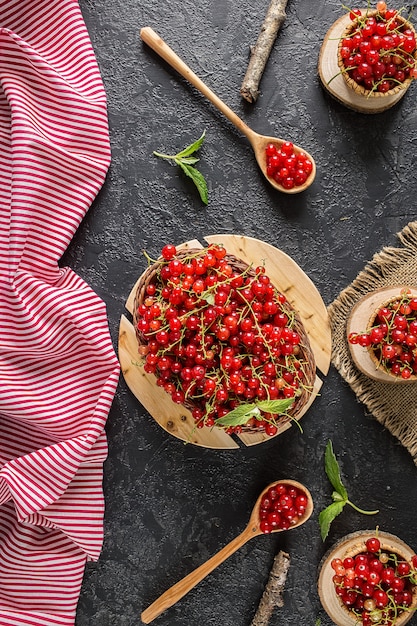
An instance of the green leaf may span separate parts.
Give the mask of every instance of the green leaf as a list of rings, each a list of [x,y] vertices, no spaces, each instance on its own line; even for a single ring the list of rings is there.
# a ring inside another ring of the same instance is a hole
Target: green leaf
[[[330,482],[335,490],[339,493],[343,500],[348,500],[348,493],[341,480],[340,473],[339,465],[333,450],[332,442],[329,440],[326,447],[325,454],[325,470]]]
[[[244,425],[252,416],[261,420],[260,411],[275,414],[285,413],[285,412],[293,402],[293,398],[288,399],[265,401],[261,401],[254,403],[243,404],[237,407],[218,420],[216,420],[216,424],[224,426],[229,426]]]
[[[335,491],[333,491],[332,496],[333,501],[337,502],[338,501],[344,501],[345,503],[347,502],[346,498],[343,497],[339,492]]]
[[[180,158],[174,157],[174,160],[177,165],[179,165],[182,163],[190,165],[193,165],[198,162],[201,160],[196,157],[182,157]]]
[[[208,189],[206,181],[204,177],[194,166],[199,160],[198,157],[190,156],[201,147],[205,137],[205,130],[199,139],[182,150],[175,155],[167,155],[167,154],[154,151],[153,154],[158,157],[172,161],[182,169],[186,175],[192,179],[198,190],[200,197],[204,204],[208,205]]]
[[[257,402],[257,407],[262,411],[268,413],[274,414],[278,414],[285,413],[293,403],[294,401],[293,397],[288,399],[274,400],[268,400]]]
[[[191,144],[175,155],[176,158],[186,157],[192,154],[198,150],[201,146],[203,143],[205,136],[205,131],[204,131],[200,138],[193,143]]]
[[[338,501],[331,504],[326,508],[320,512],[319,517],[319,523],[320,527],[321,537],[323,541],[327,538],[330,528],[330,526],[333,521],[342,511],[344,507],[345,503],[344,501]]]
[[[201,198],[204,204],[208,205],[208,191],[207,184],[205,180],[203,175],[194,167],[190,165],[184,164],[179,160],[178,164],[187,176],[189,176],[193,181],[197,188]]]
[[[216,420],[216,425],[229,426],[233,426],[242,425],[246,424],[248,420],[252,417],[259,418],[260,412],[256,404],[254,403],[252,404],[244,404],[237,407],[231,411],[221,418]]]
[[[205,291],[201,294],[200,298],[205,301],[210,305],[214,305],[215,301],[215,297],[213,293],[208,290],[206,291]]]

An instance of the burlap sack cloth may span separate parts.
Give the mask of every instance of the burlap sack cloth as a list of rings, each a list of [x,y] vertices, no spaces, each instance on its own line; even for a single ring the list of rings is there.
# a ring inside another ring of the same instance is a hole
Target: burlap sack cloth
[[[352,361],[346,335],[346,325],[353,306],[364,296],[375,289],[399,285],[406,285],[417,287],[417,221],[409,223],[398,235],[401,247],[386,247],[376,254],[355,279],[328,307],[329,316],[332,332],[332,363],[350,386],[358,398],[382,425],[390,431],[412,455],[415,464],[417,465],[417,383],[403,384],[397,385],[375,381],[360,372]]]

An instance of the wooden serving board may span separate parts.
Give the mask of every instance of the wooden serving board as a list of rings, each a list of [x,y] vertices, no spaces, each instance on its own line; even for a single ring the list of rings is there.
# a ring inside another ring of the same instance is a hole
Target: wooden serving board
[[[358,112],[372,114],[384,111],[395,105],[405,94],[407,90],[406,88],[392,95],[386,95],[380,94],[373,97],[367,97],[357,93],[349,87],[340,72],[337,58],[339,41],[343,33],[350,22],[349,13],[335,21],[326,34],[319,54],[318,71],[321,81],[324,87],[333,97],[346,106]]]
[[[267,275],[278,289],[285,294],[289,302],[298,313],[306,329],[316,361],[317,368],[323,375],[327,374],[330,365],[331,345],[331,334],[326,307],[315,285],[289,256],[269,244],[250,237],[231,235],[212,235],[205,238],[204,246],[196,239],[177,246],[178,249],[191,248],[202,248],[211,243],[222,243],[228,252],[250,264],[259,265],[264,262]],[[205,447],[216,449],[236,449],[241,445],[250,446],[262,443],[272,438],[262,433],[248,434],[244,433],[233,437],[225,433],[222,429],[211,428],[194,429],[194,421],[190,412],[180,405],[174,404],[169,396],[164,390],[157,386],[155,377],[144,372],[140,362],[135,331],[131,321],[135,295],[140,277],[133,287],[126,302],[126,308],[131,317],[122,314],[119,331],[119,358],[123,375],[128,387],[159,425],[170,434],[186,442]],[[308,402],[297,419],[301,418],[312,404],[322,385],[322,381],[317,374],[313,391]],[[291,422],[279,428],[277,435],[291,427]]]
[[[361,332],[366,331],[370,319],[381,304],[400,294],[401,290],[405,285],[391,287],[378,289],[364,296],[353,308],[347,322],[346,330],[347,338],[351,332]],[[400,377],[395,377],[377,368],[366,347],[348,343],[349,349],[354,363],[359,370],[373,380],[395,384],[415,384],[416,380],[414,376],[410,379],[405,380]],[[415,297],[417,297],[417,290],[407,286]]]

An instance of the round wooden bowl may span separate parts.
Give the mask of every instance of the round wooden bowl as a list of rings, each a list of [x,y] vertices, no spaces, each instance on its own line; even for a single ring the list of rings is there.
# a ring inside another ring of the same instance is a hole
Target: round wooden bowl
[[[380,307],[398,297],[402,289],[406,288],[410,290],[413,296],[417,297],[417,289],[403,285],[393,286],[393,287],[377,289],[361,298],[353,308],[347,322],[346,331],[346,338],[351,333],[365,331],[372,326],[375,319],[376,314]],[[348,343],[349,349],[352,359],[356,366],[363,374],[376,381],[397,384],[408,384],[417,382],[417,376],[413,375],[408,379],[402,379],[401,377],[390,374],[385,368],[381,367],[372,347],[367,348],[354,344]]]
[[[349,14],[345,14],[333,23],[328,30],[324,38],[320,51],[318,65],[318,73],[323,86],[330,95],[345,106],[357,112],[368,114],[374,114],[382,112],[392,107],[402,99],[410,86],[412,79],[407,82],[406,88],[393,89],[384,94],[368,96],[363,88],[359,89],[359,85],[356,83],[358,90],[346,79],[346,72],[342,72],[339,66],[339,45],[346,31],[353,23],[350,19]],[[362,9],[362,13],[372,12],[368,9]]]
[[[372,327],[375,323],[376,318],[379,308],[382,307],[388,306],[397,299],[397,296],[394,296],[383,302],[377,308],[374,312],[369,321],[368,329]],[[375,351],[371,345],[367,349],[369,353],[371,359],[376,369],[380,368],[380,362]],[[411,375],[409,379],[403,379],[397,376],[392,375],[391,373],[387,372],[388,374],[394,381],[406,383],[415,382],[417,381],[417,375]]]
[[[336,558],[342,559],[349,557],[353,557],[365,551],[365,544],[366,540],[377,535],[381,543],[381,548],[388,552],[396,554],[403,560],[410,561],[416,552],[396,536],[386,532],[371,530],[364,530],[347,535],[334,545],[324,557],[320,565],[318,584],[318,591],[321,603],[326,612],[337,626],[359,626],[358,618],[341,602],[335,591],[333,577],[335,573],[331,565],[332,560]],[[398,616],[395,622],[395,626],[404,626],[414,616],[417,605],[417,589],[416,585],[413,589],[413,599],[409,610],[405,611]]]
[[[313,389],[308,402],[296,419],[297,423],[304,416],[317,397],[323,384],[322,378],[328,374],[331,360],[331,332],[326,305],[315,285],[293,259],[274,246],[256,238],[222,233],[205,236],[202,243],[196,239],[181,243],[176,249],[189,249],[202,248],[210,244],[224,245],[227,251],[255,267],[263,264],[272,283],[287,299],[299,316],[307,333],[316,363],[316,375]],[[190,411],[182,406],[173,403],[170,396],[161,387],[157,386],[155,376],[144,372],[138,361],[138,344],[133,322],[133,309],[138,285],[141,280],[140,275],[128,294],[125,304],[125,311],[120,318],[118,341],[118,352],[124,381],[133,395],[149,414],[152,419],[170,436],[188,444],[215,450],[237,451],[243,447],[252,447],[268,443],[292,427],[292,421],[282,425],[274,436],[261,432],[230,435],[222,429],[195,428],[195,422]]]
[[[281,427],[292,419],[296,419],[303,411],[310,399],[316,376],[316,365],[314,356],[307,333],[301,320],[287,300],[281,307],[293,321],[292,327],[299,335],[301,339],[299,346],[300,350],[300,358],[303,362],[304,384],[299,395],[295,399],[286,415],[278,415],[274,421],[277,427]],[[164,262],[161,258],[147,268],[141,276],[137,285],[133,308],[133,323],[139,348],[146,345],[146,340],[143,335],[138,329],[137,323],[138,319],[137,313],[146,293],[147,286],[158,281],[161,267]],[[253,278],[256,274],[251,265],[229,253],[225,258],[236,273],[242,273]],[[181,259],[194,255],[199,256],[205,249],[196,249],[188,248],[177,251],[176,258]],[[191,396],[184,403],[184,407],[191,412],[196,406],[204,410],[204,406],[199,399]],[[252,433],[263,432],[263,427],[244,425],[241,431],[245,433]]]
[[[367,89],[355,81],[346,70],[341,54],[342,42],[344,38],[348,38],[356,29],[359,23],[357,19],[348,24],[343,32],[338,44],[337,59],[339,69],[343,78],[349,87],[359,96],[373,100],[381,98],[389,98],[407,90],[413,81],[413,80],[410,76],[402,83],[395,86],[395,87],[384,93],[377,91],[372,91]],[[406,27],[415,33],[414,28],[410,22],[400,15],[396,18],[402,25],[402,27]],[[370,17],[374,16],[378,14],[378,10],[370,10],[365,14]]]

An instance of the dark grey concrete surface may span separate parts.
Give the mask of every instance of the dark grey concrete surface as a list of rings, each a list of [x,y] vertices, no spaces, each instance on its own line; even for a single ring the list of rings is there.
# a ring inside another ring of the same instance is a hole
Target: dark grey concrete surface
[[[260,238],[288,253],[313,280],[327,305],[352,281],[367,261],[385,245],[397,244],[395,234],[416,217],[417,86],[413,85],[402,101],[391,110],[371,116],[351,112],[325,94],[317,75],[318,53],[326,31],[343,10],[337,0],[288,0],[287,18],[274,47],[261,84],[261,94],[255,106],[243,102],[238,91],[247,66],[249,46],[255,42],[267,8],[267,1],[195,0],[79,0],[107,90],[113,161],[105,184],[62,260],[80,274],[106,302],[112,336],[116,349],[119,322],[128,293],[145,266],[143,248],[154,257],[166,242],[176,243],[214,233],[234,233]],[[165,433],[134,398],[122,377],[108,421],[109,457],[105,464],[105,543],[100,561],[87,566],[77,613],[76,626],[132,626],[140,624],[140,612],[161,593],[217,551],[244,528],[259,491],[270,481],[287,476],[304,482],[313,493],[316,509],[310,522],[296,531],[253,539],[154,623],[160,626],[250,626],[276,551],[286,549],[292,558],[283,607],[275,612],[270,625],[313,626],[320,617],[322,626],[331,624],[321,607],[317,592],[317,567],[329,546],[348,532],[377,525],[417,548],[416,511],[412,504],[417,485],[417,471],[407,451],[364,408],[332,367],[321,393],[302,421],[303,433],[293,428],[272,442],[253,449],[221,452],[186,445]],[[139,28],[151,25],[225,102],[257,132],[284,137],[306,148],[317,161],[317,177],[312,187],[302,195],[288,196],[275,192],[261,176],[247,141],[214,108],[140,41]],[[370,520],[348,509],[333,523],[328,540],[322,544],[317,513],[331,502],[331,490],[323,469],[323,454],[327,439],[331,438],[353,500],[367,508],[381,508],[380,514]],[[176,151],[198,138],[203,130],[207,131],[199,165],[209,184],[209,206],[202,206],[194,186],[176,168],[152,156],[152,150]]]

